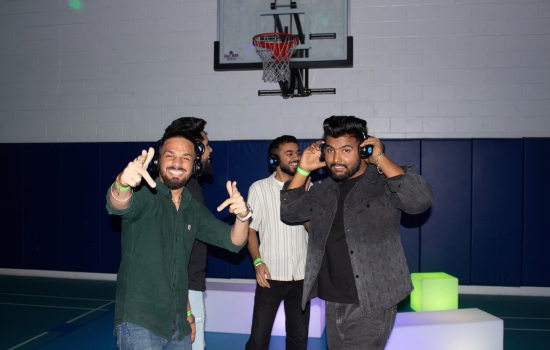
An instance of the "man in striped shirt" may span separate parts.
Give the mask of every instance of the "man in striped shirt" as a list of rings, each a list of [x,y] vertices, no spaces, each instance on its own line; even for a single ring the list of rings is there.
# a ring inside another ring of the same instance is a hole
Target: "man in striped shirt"
[[[254,263],[257,282],[255,297],[251,335],[246,345],[247,350],[268,349],[273,325],[280,303],[284,301],[286,324],[286,349],[306,349],[307,345],[310,310],[309,301],[303,311],[301,305],[308,237],[305,225],[284,223],[280,218],[280,192],[285,182],[291,180],[296,172],[300,158],[300,152],[296,137],[285,135],[277,138],[270,143],[268,151],[268,162],[276,170],[271,176],[253,183],[249,190],[248,202],[254,209],[254,215],[250,222],[249,229],[248,248]],[[258,241],[258,231],[261,245]]]

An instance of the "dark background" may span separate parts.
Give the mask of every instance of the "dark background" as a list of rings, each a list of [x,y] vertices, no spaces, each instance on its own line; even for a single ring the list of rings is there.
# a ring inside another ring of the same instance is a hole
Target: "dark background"
[[[550,214],[550,187],[548,179],[550,172],[550,138],[525,138],[521,139],[412,139],[384,140],[387,156],[399,165],[416,164],[416,169],[435,189],[435,202],[425,214],[415,216],[403,215],[401,233],[404,247],[411,272],[443,271],[457,277],[461,285],[518,286],[550,287],[550,232],[547,221]],[[121,248],[119,219],[109,216],[105,208],[106,192],[118,173],[145,148],[154,145],[149,142],[119,142],[115,143],[70,143],[0,144],[0,153],[5,165],[0,177],[2,188],[0,207],[2,222],[0,234],[0,268],[112,273],[118,270]],[[270,175],[266,157],[269,141],[215,141],[211,142],[214,174],[201,176],[206,205],[219,218],[231,224],[233,217],[226,210],[218,214],[215,208],[227,198],[225,183],[228,179],[236,181],[239,189],[246,199],[249,186],[255,181]],[[214,247],[209,247],[207,276],[219,278],[255,278],[247,247],[237,255]],[[304,140],[299,143],[303,150],[312,140]],[[321,172],[313,175],[315,181],[327,175]]]

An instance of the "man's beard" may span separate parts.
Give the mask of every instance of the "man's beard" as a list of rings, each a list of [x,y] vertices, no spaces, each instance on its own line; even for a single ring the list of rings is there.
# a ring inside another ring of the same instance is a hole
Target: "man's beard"
[[[354,175],[359,171],[361,164],[362,159],[359,159],[356,163],[352,165],[351,169],[348,168],[347,165],[343,164],[332,163],[329,167],[329,170],[330,176],[334,181],[339,182],[344,181],[348,179]],[[332,167],[336,165],[340,165],[346,168],[347,170],[340,174],[336,174],[333,170]]]
[[[292,176],[294,176],[297,170],[290,167],[286,164],[282,164],[281,162],[280,167],[281,171],[286,174]]]
[[[200,171],[204,174],[212,174],[213,170],[212,164],[210,159],[206,159],[206,160],[202,162],[202,171]]]
[[[188,181],[191,175],[182,168],[180,168],[170,167],[165,169],[161,169],[160,173],[160,177],[163,179],[163,183],[170,189],[173,190],[183,188]],[[167,172],[169,170],[180,170],[184,171],[184,178],[181,180],[174,179],[168,177]]]

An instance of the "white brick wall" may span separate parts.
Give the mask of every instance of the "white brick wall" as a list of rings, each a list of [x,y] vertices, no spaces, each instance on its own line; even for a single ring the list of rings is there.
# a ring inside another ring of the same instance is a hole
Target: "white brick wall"
[[[321,137],[323,119],[333,114],[350,114],[367,119],[370,133],[380,137],[550,137],[550,1],[543,0],[351,0],[349,28],[354,39],[354,68],[345,69],[310,70],[310,87],[336,87],[337,94],[285,100],[279,97],[257,97],[257,90],[279,88],[261,81],[261,72],[213,72],[213,43],[217,35],[217,0],[85,0],[83,10],[72,10],[64,0],[0,0],[0,142],[53,142],[157,140],[168,123],[181,116],[197,116],[207,120],[211,140],[250,139],[269,139],[289,132],[303,139]]]

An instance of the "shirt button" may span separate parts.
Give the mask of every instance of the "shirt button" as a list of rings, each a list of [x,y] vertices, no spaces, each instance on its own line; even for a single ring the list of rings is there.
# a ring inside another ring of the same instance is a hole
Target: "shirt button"
[[[367,204],[366,207],[369,208],[370,208],[370,204]]]
[[[356,278],[359,278],[359,275],[355,275]]]
[[[350,252],[350,254],[353,254],[354,253],[352,249]]]

